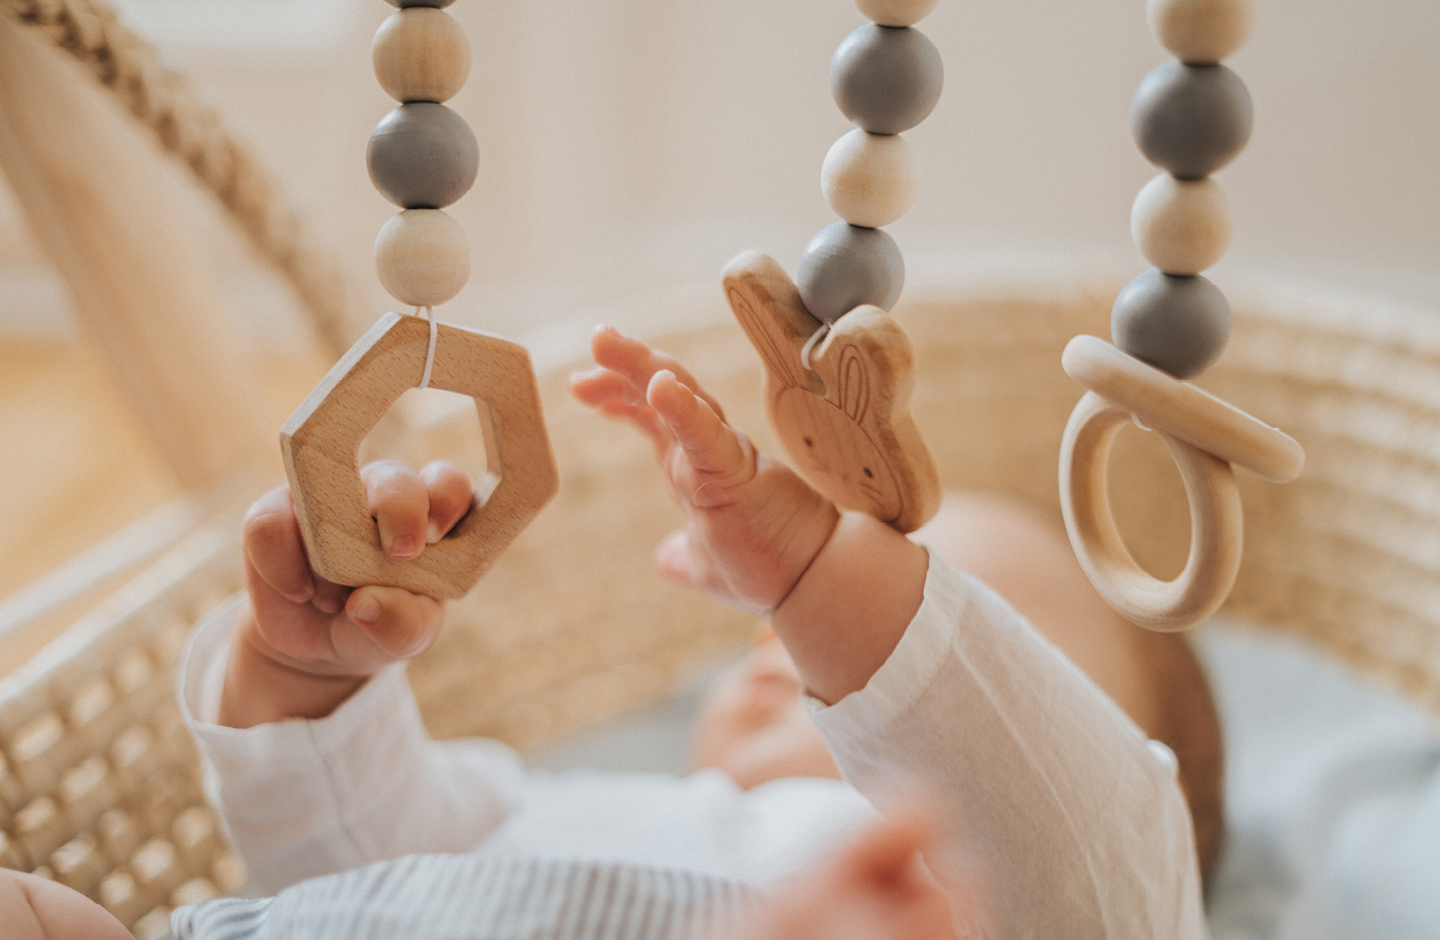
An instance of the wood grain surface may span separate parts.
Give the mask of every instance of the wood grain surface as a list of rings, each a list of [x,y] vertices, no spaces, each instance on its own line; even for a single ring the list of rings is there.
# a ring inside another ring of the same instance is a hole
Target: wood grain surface
[[[759,252],[747,252],[730,263],[724,274],[724,288],[732,310],[764,364],[764,396],[769,417],[793,464],[817,489],[841,507],[865,512],[906,533],[921,527],[937,511],[943,491],[935,461],[909,410],[914,381],[914,351],[907,336],[895,320],[878,308],[865,305],[843,316],[811,353],[810,370],[802,362],[802,349],[822,324],[805,310],[794,283],[777,263]]]
[[[1231,464],[1173,436],[1159,432],[1180,472],[1190,512],[1190,548],[1185,567],[1177,577],[1165,582],[1150,575],[1135,562],[1118,530],[1110,504],[1108,474],[1110,449],[1119,430],[1131,421],[1131,413],[1088,391],[1073,411],[1063,439],[1060,458],[1060,497],[1064,522],[1079,561],[1088,578],[1113,609],[1137,625],[1166,633],[1188,629],[1216,612],[1229,596],[1240,567],[1243,537],[1243,509]]]
[[[361,442],[405,391],[418,385],[425,367],[430,325],[418,317],[387,314],[349,350],[282,427],[281,447],[311,565],[323,577],[343,585],[384,584],[438,597],[457,598],[466,594],[557,491],[558,473],[545,428],[534,371],[525,348],[495,336],[446,324],[440,324],[430,386],[473,397],[486,433],[487,463],[499,482],[483,503],[479,500],[447,536],[407,563],[393,560],[381,551],[376,523],[368,511],[359,473],[358,455]]]

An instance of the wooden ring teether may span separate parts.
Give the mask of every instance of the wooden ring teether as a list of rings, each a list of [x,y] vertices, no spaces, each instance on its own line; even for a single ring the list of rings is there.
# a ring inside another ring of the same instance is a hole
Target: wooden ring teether
[[[450,533],[411,561],[394,561],[381,550],[376,523],[369,513],[359,471],[359,448],[363,439],[405,390],[415,387],[426,364],[430,326],[424,319],[390,313],[379,320],[338,362],[281,429],[281,447],[310,564],[321,577],[341,585],[388,585],[435,597],[458,598],[466,593],[558,490],[558,473],[545,429],[537,383],[524,347],[492,335],[439,323],[430,386],[472,397],[480,413],[490,474],[499,478],[488,498],[477,501]]]
[[[1209,174],[1230,162],[1248,141],[1253,117],[1250,98],[1242,80],[1218,61],[1242,44],[1253,20],[1253,0],[1150,0],[1148,10],[1157,38],[1180,58],[1157,67],[1144,79],[1132,103],[1131,124],[1138,146],[1151,162],[1169,171],[1143,188],[1132,210],[1132,233],[1143,255],[1155,265],[1121,290],[1112,309],[1111,331],[1116,347],[1090,335],[1074,337],[1061,357],[1066,372],[1089,389],[1071,415],[1061,449],[1061,502],[1073,549],[1094,586],[1117,611],[1136,623],[1156,630],[1182,630],[1215,611],[1225,600],[1239,568],[1242,522],[1232,465],[1242,466],[1273,482],[1289,482],[1301,473],[1305,454],[1295,440],[1183,380],[1201,374],[1219,359],[1229,338],[1232,312],[1221,290],[1199,274],[1223,255],[1233,225],[1227,199]],[[1184,478],[1191,514],[1191,553],[1184,572],[1172,582],[1161,582],[1140,570],[1124,547],[1110,513],[1104,475],[1114,435],[1127,417],[1161,434]]]
[[[1191,516],[1190,552],[1184,570],[1172,581],[1161,581],[1143,570],[1135,561],[1124,544],[1112,515],[1107,486],[1108,455],[1118,430],[1131,419],[1131,413],[1088,391],[1073,411],[1065,431],[1060,457],[1061,501],[1066,528],[1083,570],[1109,605],[1128,620],[1149,629],[1166,632],[1182,631],[1214,613],[1226,600],[1239,570],[1243,531],[1242,507],[1231,464],[1165,432],[1159,432],[1177,465],[1185,487]]]

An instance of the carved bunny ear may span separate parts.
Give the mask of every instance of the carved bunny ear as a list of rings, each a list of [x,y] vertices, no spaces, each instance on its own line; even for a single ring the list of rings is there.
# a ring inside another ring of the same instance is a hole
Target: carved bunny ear
[[[837,371],[839,379],[838,402],[841,409],[851,420],[858,424],[864,423],[870,400],[870,369],[859,349],[853,345],[847,345],[843,350]]]
[[[750,251],[739,256],[728,265],[723,276],[724,289],[733,312],[773,378],[785,387],[806,387],[808,383],[799,352],[805,342],[822,324],[807,312],[792,281],[778,263],[758,252]]]
[[[803,384],[796,369],[802,367],[798,360],[792,361],[774,334],[773,327],[764,320],[757,309],[756,299],[749,283],[733,286],[727,285],[727,294],[731,309],[769,371],[786,387],[795,387]]]

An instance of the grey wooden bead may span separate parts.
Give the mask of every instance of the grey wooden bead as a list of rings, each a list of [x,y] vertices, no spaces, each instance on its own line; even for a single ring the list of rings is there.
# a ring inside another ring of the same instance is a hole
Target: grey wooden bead
[[[468,126],[458,114],[441,104],[430,102],[410,102],[393,109],[384,116],[372,132],[367,148],[367,162],[373,183],[386,198],[405,209],[439,209],[454,203],[470,189],[478,173],[478,142]]]
[[[832,95],[842,113],[863,130],[874,134],[891,135],[900,133],[919,124],[932,112],[940,97],[943,86],[943,63],[939,52],[931,41],[916,29],[908,27],[894,28],[868,24],[853,31],[842,41],[832,59],[830,77]]]
[[[1151,269],[1133,280],[1120,291],[1112,309],[1111,325],[1112,339],[1117,348],[1178,378],[1185,379],[1201,374],[1218,360],[1228,341],[1231,325],[1230,307],[1219,288],[1202,276],[1173,276]]]
[[[1152,70],[1141,83],[1131,106],[1131,124],[1138,146],[1148,160],[1180,179],[1201,179],[1233,161],[1249,140],[1253,121],[1252,101],[1242,80],[1224,65],[1190,65],[1172,60]]]
[[[387,0],[391,5],[401,9],[415,7],[420,7],[441,8],[448,7],[455,0]]]
[[[897,243],[883,230],[857,227],[840,221],[816,233],[806,246],[797,270],[797,287],[807,310],[818,319],[832,322],[860,305],[870,304],[889,311],[898,300],[904,280],[904,264]]]

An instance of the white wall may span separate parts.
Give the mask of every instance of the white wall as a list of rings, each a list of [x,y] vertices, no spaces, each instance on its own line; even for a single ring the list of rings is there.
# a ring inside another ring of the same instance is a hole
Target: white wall
[[[472,238],[476,275],[449,314],[496,326],[548,317],[649,286],[711,275],[740,248],[764,247],[793,269],[807,235],[833,219],[817,187],[820,162],[831,142],[848,128],[828,96],[827,67],[834,46],[862,17],[844,0],[459,0],[450,9],[468,29],[476,55],[471,81],[454,103],[481,138],[482,179],[453,210]],[[1440,306],[1440,3],[1430,0],[1260,0],[1257,33],[1232,62],[1257,102],[1255,135],[1246,153],[1220,176],[1237,209],[1237,233],[1227,265],[1277,269],[1392,291]],[[1127,105],[1141,76],[1165,57],[1145,26],[1143,0],[944,0],[922,27],[944,54],[948,86],[938,110],[911,135],[922,159],[922,200],[892,231],[912,258],[954,246],[1098,250],[1140,270],[1128,233],[1129,202],[1151,174],[1128,136]],[[227,114],[251,133],[359,273],[373,283],[367,256],[374,233],[393,210],[371,189],[362,160],[367,131],[390,104],[369,74],[368,37],[391,8],[381,1],[307,0],[306,37],[297,44],[294,30],[268,44],[259,30],[171,28],[166,53],[212,89]],[[175,15],[153,16],[160,0],[128,0],[133,12],[163,37]],[[26,253],[6,234],[0,206],[0,262],[23,268]],[[273,0],[209,0],[256,7],[277,18]]]

